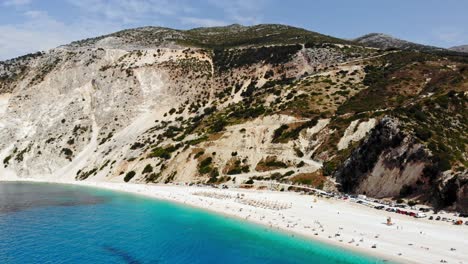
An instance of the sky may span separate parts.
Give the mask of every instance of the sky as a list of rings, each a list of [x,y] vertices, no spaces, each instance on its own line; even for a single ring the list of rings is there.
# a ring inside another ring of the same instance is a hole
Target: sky
[[[399,38],[423,44],[444,47],[468,44],[468,0],[342,0],[185,0],[0,0],[0,61],[40,50],[47,50],[72,41],[106,34],[125,29],[143,26],[161,26],[179,29],[188,29],[196,27],[229,25],[235,23],[246,25],[265,23],[277,23],[295,26],[337,37],[350,39],[372,32],[386,33]]]

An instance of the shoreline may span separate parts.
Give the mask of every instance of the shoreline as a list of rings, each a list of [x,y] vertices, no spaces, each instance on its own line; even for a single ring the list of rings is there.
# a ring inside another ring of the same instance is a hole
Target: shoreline
[[[322,198],[290,192],[278,192],[259,190],[233,189],[218,189],[207,187],[184,186],[174,185],[156,185],[125,183],[47,180],[33,179],[2,179],[0,182],[33,182],[77,185],[135,194],[147,197],[176,203],[208,211],[214,213],[261,225],[275,231],[289,235],[323,243],[377,259],[400,263],[440,263],[442,259],[450,263],[468,263],[468,254],[463,249],[468,247],[468,242],[464,238],[468,237],[468,228],[422,219],[416,219],[366,207],[346,201]],[[275,210],[268,208],[268,204],[275,204],[286,205],[287,209]],[[395,225],[391,226],[384,225],[388,215],[394,219]],[[235,198],[239,195],[243,196],[241,200]],[[256,206],[246,204],[245,201],[252,203]]]

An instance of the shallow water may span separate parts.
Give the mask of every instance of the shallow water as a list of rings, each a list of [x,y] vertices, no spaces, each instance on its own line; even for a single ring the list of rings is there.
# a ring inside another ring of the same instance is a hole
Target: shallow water
[[[303,239],[286,234],[272,231],[264,227],[185,206],[129,194],[79,186],[35,183],[0,183],[0,263],[178,263],[182,264],[209,263],[220,263],[224,264],[237,263],[318,263],[322,264],[341,263],[384,263],[378,260],[317,242]]]

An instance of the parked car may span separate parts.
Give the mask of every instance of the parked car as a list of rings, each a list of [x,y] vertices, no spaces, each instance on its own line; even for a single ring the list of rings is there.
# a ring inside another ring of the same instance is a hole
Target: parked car
[[[418,213],[414,215],[416,216],[414,217],[419,218],[424,218],[428,216],[424,213]]]
[[[431,217],[430,215],[429,220],[433,220],[434,219],[432,215]]]
[[[434,219],[438,221],[442,219],[440,218],[442,217],[438,216]]]
[[[385,208],[384,206],[375,206],[374,208],[378,210],[381,210]]]

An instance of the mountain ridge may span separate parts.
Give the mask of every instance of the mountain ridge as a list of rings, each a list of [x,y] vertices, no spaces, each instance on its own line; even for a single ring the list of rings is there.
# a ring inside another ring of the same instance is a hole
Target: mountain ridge
[[[135,40],[140,41],[146,37],[151,37],[155,42],[146,42],[147,45],[160,45],[169,42],[173,42],[174,44],[198,47],[206,47],[210,48],[237,47],[244,45],[262,45],[278,43],[284,44],[301,42],[305,43],[312,40],[322,42],[329,41],[346,43],[347,41],[304,29],[280,24],[263,24],[251,26],[244,26],[237,24],[218,27],[203,27],[185,30],[174,29],[162,27],[149,26],[123,30],[94,38],[73,42],[66,46],[74,46],[89,42],[93,43],[97,40],[112,37],[118,37],[131,40],[134,44]],[[276,34],[270,35],[271,31]],[[248,42],[244,43],[245,38]]]
[[[381,33],[369,33],[363,36],[353,39],[353,41],[372,47],[383,49],[389,49],[394,48],[392,49],[415,50],[431,51],[442,50],[446,50],[443,48],[433,46],[416,43],[405,40],[400,39],[387,34]]]
[[[280,24],[262,24],[250,26],[246,26],[238,24],[214,27],[201,27],[189,29],[174,29],[166,27],[156,26],[145,26],[134,28],[125,29],[112,33],[90,38],[74,41],[68,44],[61,45],[53,49],[58,49],[77,48],[83,45],[97,44],[99,41],[103,41],[102,45],[111,47],[114,45],[127,48],[134,49],[149,47],[164,46],[171,47],[175,45],[180,47],[187,46],[202,48],[219,48],[240,47],[243,45],[250,46],[274,44],[300,43],[304,44],[308,42],[331,43],[339,43],[351,45],[357,44],[375,48],[386,49],[391,49],[416,50],[428,52],[445,51],[454,51],[458,52],[465,46],[459,46],[446,49],[438,47],[416,43],[396,38],[390,35],[383,33],[369,33],[359,37],[349,40],[318,33],[307,29]],[[259,34],[256,41],[259,43],[248,43],[253,40],[252,35],[246,34],[239,37],[239,39],[245,38],[249,41],[245,43],[233,41],[236,37],[228,36],[236,33],[243,32],[245,33],[250,31]],[[220,35],[220,39],[228,39],[228,41],[221,41],[214,38],[207,38],[204,43],[199,39],[210,35]],[[262,29],[267,32],[272,31],[281,30],[272,35],[278,35],[269,39],[268,33],[259,33]],[[150,37],[154,42],[141,42],[146,37]],[[297,36],[280,34],[286,32],[290,34],[292,30]],[[113,43],[114,38],[119,38],[122,40]],[[156,34],[160,37],[155,38]],[[11,60],[15,58],[5,60]]]
[[[461,45],[459,46],[455,46],[448,49],[451,50],[461,52],[468,53],[468,45]]]

